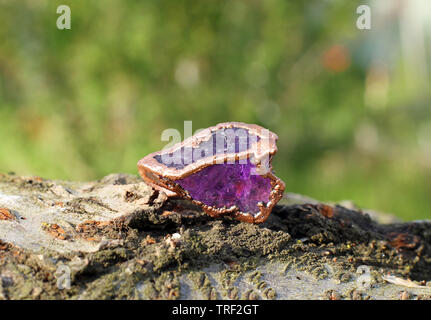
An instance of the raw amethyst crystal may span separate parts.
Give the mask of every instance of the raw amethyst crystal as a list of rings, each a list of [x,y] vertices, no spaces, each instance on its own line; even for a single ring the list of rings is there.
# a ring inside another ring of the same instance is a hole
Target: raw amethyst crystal
[[[200,201],[209,206],[217,208],[237,206],[241,212],[256,213],[260,211],[258,205],[259,202],[267,203],[270,199],[271,187],[271,179],[260,176],[255,173],[255,165],[249,161],[245,164],[236,163],[234,164],[220,164],[207,167],[185,178],[175,181],[179,185],[188,192],[193,199]]]
[[[229,216],[242,222],[257,223],[262,223],[267,219],[276,203],[281,199],[285,188],[284,182],[272,173],[271,161],[277,150],[276,142],[278,137],[275,133],[257,125],[238,122],[226,122],[202,130],[183,141],[163,150],[151,153],[138,162],[139,173],[146,183],[169,197],[180,197],[189,200],[202,207],[204,211],[214,218]]]

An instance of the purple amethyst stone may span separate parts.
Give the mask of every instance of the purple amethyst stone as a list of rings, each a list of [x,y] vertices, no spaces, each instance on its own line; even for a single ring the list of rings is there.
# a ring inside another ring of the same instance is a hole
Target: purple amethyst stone
[[[185,178],[174,181],[188,192],[193,199],[212,207],[217,208],[237,206],[241,212],[256,214],[260,212],[258,205],[259,201],[265,204],[269,202],[271,190],[271,180],[256,174],[255,165],[249,161],[245,164],[218,164],[207,167]]]

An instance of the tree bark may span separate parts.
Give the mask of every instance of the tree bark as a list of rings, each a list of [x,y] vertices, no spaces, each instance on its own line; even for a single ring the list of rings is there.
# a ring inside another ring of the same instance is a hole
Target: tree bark
[[[431,225],[429,221],[400,222],[389,216],[355,208],[351,205],[324,204],[302,196],[288,193],[264,224],[257,225],[239,222],[229,218],[213,219],[189,202],[181,199],[170,199],[146,185],[137,176],[114,174],[97,181],[84,183],[45,180],[37,177],[21,177],[13,175],[0,175],[0,299],[429,299],[431,292],[426,280],[431,279],[430,257]]]

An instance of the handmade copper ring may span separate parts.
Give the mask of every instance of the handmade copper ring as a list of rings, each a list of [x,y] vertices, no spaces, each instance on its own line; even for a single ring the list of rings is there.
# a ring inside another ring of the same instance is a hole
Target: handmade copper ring
[[[241,221],[253,223],[262,223],[267,219],[273,207],[282,197],[285,187],[285,183],[273,174],[271,162],[273,156],[277,151],[276,141],[277,135],[264,128],[257,125],[237,122],[228,122],[204,129],[195,135],[169,148],[149,154],[138,162],[139,173],[147,184],[171,197],[181,197],[189,200],[202,207],[211,217],[219,217],[225,215],[229,215]]]

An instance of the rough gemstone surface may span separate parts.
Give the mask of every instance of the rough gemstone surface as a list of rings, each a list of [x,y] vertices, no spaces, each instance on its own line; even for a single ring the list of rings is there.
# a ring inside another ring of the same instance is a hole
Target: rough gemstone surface
[[[212,207],[217,208],[237,206],[241,212],[256,213],[260,212],[257,203],[262,202],[265,204],[269,201],[271,189],[271,184],[270,179],[261,176],[255,173],[255,165],[249,162],[242,164],[238,163],[232,164],[218,164],[207,167],[185,178],[174,181],[184,189],[187,190],[192,198]]]
[[[212,133],[212,134],[208,140],[202,141],[196,146],[186,146],[169,153],[155,155],[154,159],[161,164],[178,169],[185,169],[187,166],[205,158],[228,153],[237,153],[247,151],[253,143],[259,142],[260,137],[243,128],[225,128]]]

